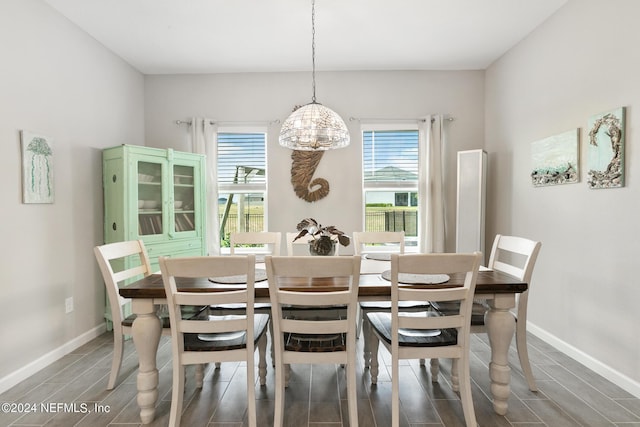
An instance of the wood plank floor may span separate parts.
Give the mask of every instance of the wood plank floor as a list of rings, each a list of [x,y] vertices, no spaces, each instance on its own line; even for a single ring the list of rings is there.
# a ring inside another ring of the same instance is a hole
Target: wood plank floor
[[[634,397],[535,337],[530,336],[530,352],[540,392],[534,393],[529,391],[521,374],[515,348],[511,348],[512,372],[512,392],[507,416],[494,414],[489,397],[488,362],[491,353],[485,335],[474,335],[472,342],[472,372],[474,404],[479,425],[485,427],[513,426],[517,427],[614,426],[640,426],[640,400]],[[0,426],[56,426],[119,427],[140,425],[136,396],[136,373],[137,361],[132,341],[126,343],[125,357],[117,388],[110,392],[105,390],[110,367],[112,350],[112,334],[105,333],[2,394],[0,401],[38,406],[34,412],[0,413]],[[286,394],[286,425],[292,427],[335,427],[348,425],[344,371],[340,367],[295,365],[293,369],[290,386]],[[246,399],[245,381],[246,369],[242,364],[224,363],[220,370],[208,365],[203,390],[193,388],[193,370],[188,370],[183,426],[240,427],[245,425]],[[411,427],[464,426],[461,406],[449,383],[449,362],[442,360],[442,373],[438,383],[432,384],[427,368],[420,367],[416,360],[401,367],[401,426]],[[381,353],[380,357],[388,367],[381,366],[381,373],[377,387],[371,387],[367,370],[363,370],[361,357],[358,361],[358,409],[360,426],[390,427],[390,406],[389,353]],[[149,426],[167,426],[170,406],[171,386],[171,351],[168,337],[163,337],[157,358],[160,369],[159,398],[156,420]],[[267,387],[256,386],[258,427],[272,426],[274,391],[273,370],[269,369]],[[49,404],[47,412],[42,410],[41,403]]]

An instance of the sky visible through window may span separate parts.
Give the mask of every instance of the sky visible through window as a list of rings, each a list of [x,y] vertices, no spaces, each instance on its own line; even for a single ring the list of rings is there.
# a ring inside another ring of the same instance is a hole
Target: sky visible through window
[[[418,177],[418,130],[399,130],[395,131],[363,131],[363,157],[364,177],[365,181],[417,181]]]
[[[265,133],[224,133],[218,133],[218,182],[222,184],[247,183],[265,183],[266,156],[266,137]]]

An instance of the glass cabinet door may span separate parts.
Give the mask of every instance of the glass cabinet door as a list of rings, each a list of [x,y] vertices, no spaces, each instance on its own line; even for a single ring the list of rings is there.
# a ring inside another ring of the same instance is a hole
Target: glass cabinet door
[[[195,187],[194,183],[195,171],[195,167],[187,165],[174,165],[173,170],[173,209],[174,215],[173,219],[175,232],[187,232],[196,230],[195,221],[195,208],[194,204],[195,198]]]
[[[138,185],[138,236],[159,235],[163,234],[163,200],[162,177],[162,164],[142,161],[138,161]]]

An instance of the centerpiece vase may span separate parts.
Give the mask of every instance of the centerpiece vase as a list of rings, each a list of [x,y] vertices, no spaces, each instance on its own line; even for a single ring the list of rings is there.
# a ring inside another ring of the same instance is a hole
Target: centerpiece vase
[[[324,256],[331,256],[335,254],[336,246],[336,242],[328,236],[320,236],[320,237],[309,242],[309,251],[311,255]]]

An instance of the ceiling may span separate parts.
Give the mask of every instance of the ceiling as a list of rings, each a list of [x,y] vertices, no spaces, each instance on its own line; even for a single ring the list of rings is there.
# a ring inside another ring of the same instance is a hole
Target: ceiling
[[[43,0],[143,74],[307,71],[311,69],[311,0]],[[568,0],[316,0],[316,70],[467,70],[484,69],[521,40],[563,5]]]

